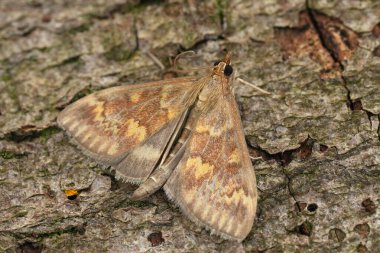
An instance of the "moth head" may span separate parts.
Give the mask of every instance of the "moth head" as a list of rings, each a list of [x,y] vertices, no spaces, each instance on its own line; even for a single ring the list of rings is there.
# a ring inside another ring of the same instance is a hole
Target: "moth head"
[[[225,78],[230,78],[232,76],[233,72],[233,67],[231,65],[227,64],[226,63],[222,61],[219,61],[214,63],[214,73],[217,74],[221,75],[221,74],[225,76]]]
[[[234,71],[232,66],[231,65],[231,54],[229,51],[224,58],[223,60],[215,62],[214,64],[213,75],[217,77],[218,79],[220,78],[223,84],[227,84],[228,85],[223,85],[227,88],[231,88],[231,82],[233,78],[233,75]]]

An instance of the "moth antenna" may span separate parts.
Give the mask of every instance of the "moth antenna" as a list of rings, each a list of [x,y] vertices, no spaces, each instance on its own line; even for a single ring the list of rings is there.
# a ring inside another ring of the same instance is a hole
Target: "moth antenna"
[[[258,91],[266,95],[270,95],[273,94],[253,84],[238,77],[237,79],[236,77],[237,81],[238,81],[253,88]]]
[[[172,71],[180,73],[186,73],[194,71],[207,70],[209,70],[214,69],[212,67],[208,66],[204,66],[204,67],[188,68],[184,70],[174,69]]]
[[[187,68],[183,70],[179,69],[179,62],[180,58],[187,54],[193,54],[189,56],[186,57],[197,57],[196,52],[194,51],[186,51],[179,53],[174,59],[173,64],[172,71],[179,73],[186,73],[194,71],[210,70],[214,67],[208,66],[201,67]]]
[[[147,56],[151,58],[153,62],[159,66],[162,70],[165,70],[165,67],[161,61],[153,54],[149,51],[146,52],[147,55],[149,55]]]
[[[223,60],[223,62],[224,62],[228,65],[232,64],[231,63],[231,61],[232,53],[228,51],[225,56]]]
[[[180,53],[177,55],[176,56],[174,59],[173,64],[173,68],[177,68],[178,70],[177,66],[177,62],[178,64],[179,58],[180,58],[187,54],[191,54],[190,58],[191,57],[194,57],[195,53],[196,55],[195,51],[189,50],[190,51],[185,51]]]

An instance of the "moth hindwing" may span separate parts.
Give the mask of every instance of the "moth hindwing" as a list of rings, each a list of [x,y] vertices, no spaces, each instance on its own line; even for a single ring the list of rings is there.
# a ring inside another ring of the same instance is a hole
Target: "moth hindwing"
[[[237,107],[231,88],[233,70],[230,64],[230,56],[228,53],[225,58],[213,67],[211,74],[200,78],[179,78],[137,85],[123,86],[106,89],[87,96],[67,107],[58,117],[58,123],[72,136],[75,143],[89,156],[115,168],[117,176],[124,180],[141,184],[132,197],[139,199],[151,194],[163,185],[168,197],[174,201],[191,220],[226,238],[240,241],[244,239],[252,228],[256,210],[257,197],[255,176],[249,156]]]

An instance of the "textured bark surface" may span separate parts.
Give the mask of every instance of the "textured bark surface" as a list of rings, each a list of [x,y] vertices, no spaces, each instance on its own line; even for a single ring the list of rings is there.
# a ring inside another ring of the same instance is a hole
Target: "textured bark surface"
[[[353,1],[310,1],[310,7],[337,18],[358,34],[358,46],[351,58],[339,63],[340,75],[321,80],[321,71],[326,70],[309,54],[285,55],[279,42],[275,37],[274,27],[298,27],[299,13],[305,10],[305,1],[195,1],[79,0],[73,1],[1,0],[0,8],[0,250],[10,252],[265,252],[380,252],[380,220],[378,207],[380,199],[380,75],[379,38],[380,4],[375,0]],[[259,205],[254,227],[244,243],[225,241],[190,222],[160,191],[144,201],[131,201],[128,197],[135,187],[116,181],[110,172],[82,154],[56,125],[56,116],[67,104],[93,91],[113,86],[162,79],[170,66],[169,57],[190,48],[200,55],[183,65],[193,67],[211,64],[227,49],[234,53],[234,66],[239,76],[271,92],[271,96],[263,96],[249,87],[236,82],[236,96],[241,108],[243,124],[252,155],[263,157],[253,161],[259,188]],[[64,193],[69,188],[79,189],[79,196],[70,201]],[[164,70],[149,55],[154,54],[164,65]]]

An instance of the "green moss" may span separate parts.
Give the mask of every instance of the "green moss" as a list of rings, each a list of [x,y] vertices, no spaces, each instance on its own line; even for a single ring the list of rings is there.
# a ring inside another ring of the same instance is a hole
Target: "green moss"
[[[184,37],[184,39],[183,44],[185,48],[189,48],[193,46],[197,38],[196,39],[195,34],[191,33],[187,33]],[[160,29],[159,29],[159,30],[163,31]]]
[[[148,6],[152,5],[156,5],[163,4],[166,2],[163,0],[140,0],[138,4],[128,4],[124,5],[122,10],[121,13],[129,13],[127,12],[134,13],[139,13],[145,10]]]
[[[62,67],[68,65],[74,65],[79,66],[84,64],[80,57],[82,56],[78,55],[75,55],[55,64],[47,66],[46,68],[42,69],[43,71],[48,70],[53,68]]]
[[[59,146],[65,146],[70,144],[70,142],[68,138],[63,138],[63,139],[55,143]]]
[[[80,57],[80,55],[76,55],[76,56],[71,57],[67,59],[66,59],[59,64],[61,66],[65,65],[74,64],[82,65],[83,63],[83,62]]]
[[[377,134],[380,142],[380,113],[378,116],[379,125],[377,130]]]
[[[78,100],[83,97],[88,95],[94,92],[96,90],[91,87],[88,87],[84,89],[75,94],[73,98],[71,99],[70,103],[72,103]]]
[[[39,170],[39,177],[46,177],[50,175],[48,174],[50,174],[48,169],[46,168],[42,168],[44,169]]]
[[[155,206],[150,203],[145,201],[141,201],[131,200],[130,199],[124,204],[127,206],[139,208],[150,207]]]
[[[24,131],[21,129],[7,133],[5,136],[5,140],[16,142],[20,142],[25,140],[29,140],[37,138],[41,138],[42,141],[46,141],[49,138],[54,134],[60,131],[61,130],[57,127],[48,127],[46,128],[41,130],[37,129],[33,129],[29,131]]]
[[[8,151],[0,151],[0,157],[4,159],[20,159],[25,156],[27,155],[25,154],[21,154],[15,153]]]
[[[41,141],[45,141],[47,140],[53,135],[61,131],[60,128],[56,127],[49,127],[44,129],[39,132],[39,137]]]
[[[225,19],[225,11],[227,3],[227,1],[223,0],[215,0],[214,4],[215,8],[215,13],[213,17],[212,17],[216,23],[223,24]]]
[[[85,32],[89,30],[92,24],[91,22],[86,22],[88,23],[84,23],[80,25],[69,30],[65,31],[65,33],[69,34],[73,34]]]
[[[108,60],[119,61],[127,61],[133,56],[134,52],[134,50],[131,50],[120,45],[114,47],[109,51],[104,54],[104,55]]]
[[[12,75],[8,69],[8,71],[6,70],[1,76],[1,80],[6,84],[5,89],[11,99],[15,102],[15,106],[20,110],[21,108],[19,98],[17,91],[17,87],[15,83],[12,82],[13,78]]]
[[[7,83],[11,81],[12,79],[12,78],[11,74],[7,71],[1,76],[1,80]]]
[[[29,212],[25,210],[21,210],[23,211],[20,211],[16,213],[15,213],[14,217],[25,217],[28,213]]]
[[[17,88],[15,84],[10,84],[6,86],[6,89],[10,97],[15,103],[15,106],[19,109],[17,110],[21,110],[21,107],[19,97],[17,92]]]
[[[76,27],[74,31],[77,32],[84,32],[89,30],[92,24],[90,23],[85,23],[81,25],[77,27]]]
[[[49,233],[38,234],[38,236],[37,238],[34,234],[33,236],[34,238],[42,240],[42,239],[47,238],[53,238],[58,237],[64,234],[83,234],[84,230],[85,229],[81,226],[69,226],[66,228],[62,229]],[[56,223],[63,223],[61,222],[63,221],[59,220],[55,222],[53,222],[52,226]]]
[[[67,188],[75,188],[75,183],[73,182],[71,182],[66,185],[64,186]]]

